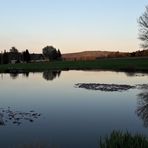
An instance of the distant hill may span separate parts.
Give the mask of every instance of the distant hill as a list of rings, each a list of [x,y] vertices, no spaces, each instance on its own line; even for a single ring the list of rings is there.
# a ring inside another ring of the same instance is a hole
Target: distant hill
[[[72,53],[62,54],[63,59],[66,60],[72,60],[70,61],[77,60],[93,60],[101,58],[108,58],[125,57],[129,56],[129,53],[125,52],[118,52],[102,51],[84,51],[82,52]]]

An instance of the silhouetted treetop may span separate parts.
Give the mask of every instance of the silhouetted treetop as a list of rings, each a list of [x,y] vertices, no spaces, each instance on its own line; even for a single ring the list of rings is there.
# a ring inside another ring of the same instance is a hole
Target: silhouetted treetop
[[[63,57],[62,56],[62,55],[59,49],[58,49],[57,53],[59,58]]]
[[[18,49],[16,47],[12,47],[10,50],[11,53],[18,53]]]
[[[140,29],[139,30],[139,39],[143,41],[143,44],[140,45],[145,49],[148,49],[148,6],[146,6],[146,9],[144,13],[140,16],[138,21]]]
[[[30,54],[27,48],[26,51],[24,51],[22,55],[23,55],[23,61],[28,62],[26,63],[30,62],[31,59]]]
[[[5,50],[2,57],[3,61],[2,63],[4,64],[8,64],[9,62],[9,56],[8,52],[5,51],[7,50]]]
[[[61,58],[61,54],[60,50],[56,51],[58,50],[52,46],[47,46],[43,48],[42,51],[43,55],[50,60],[57,60],[57,59]]]

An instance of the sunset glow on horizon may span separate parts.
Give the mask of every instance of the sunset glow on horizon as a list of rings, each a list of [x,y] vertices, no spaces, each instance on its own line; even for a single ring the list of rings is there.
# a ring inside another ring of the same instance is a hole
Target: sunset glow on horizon
[[[62,53],[66,53],[77,52],[88,50],[100,50],[113,51],[130,52],[135,51],[140,49],[140,42],[138,39],[138,25],[137,20],[144,11],[147,4],[147,0],[129,0],[131,1],[126,0],[122,1],[122,0],[72,0],[27,0],[23,1],[17,0],[0,0],[0,17],[1,21],[0,26],[0,51],[8,50],[14,45],[20,52],[28,48],[30,52],[34,52],[38,53],[42,52],[42,48],[48,45],[51,45],[61,50]]]

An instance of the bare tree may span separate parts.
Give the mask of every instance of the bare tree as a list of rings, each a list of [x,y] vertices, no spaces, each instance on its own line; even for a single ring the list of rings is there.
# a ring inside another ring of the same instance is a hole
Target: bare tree
[[[144,13],[140,16],[138,21],[140,29],[139,27],[139,39],[143,41],[144,42],[140,45],[145,49],[148,49],[148,6],[146,6],[146,9]]]

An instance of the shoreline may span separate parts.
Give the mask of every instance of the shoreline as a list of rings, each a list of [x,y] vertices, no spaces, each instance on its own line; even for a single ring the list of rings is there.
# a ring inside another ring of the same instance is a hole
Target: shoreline
[[[26,63],[10,64],[4,64],[0,65],[0,73],[4,72],[23,72],[41,72],[47,70],[62,70],[66,71],[69,70],[100,70],[109,71],[134,72],[141,72],[148,73],[148,57],[142,57],[140,58],[115,58],[105,59],[101,59],[90,61],[61,61],[43,62]]]

